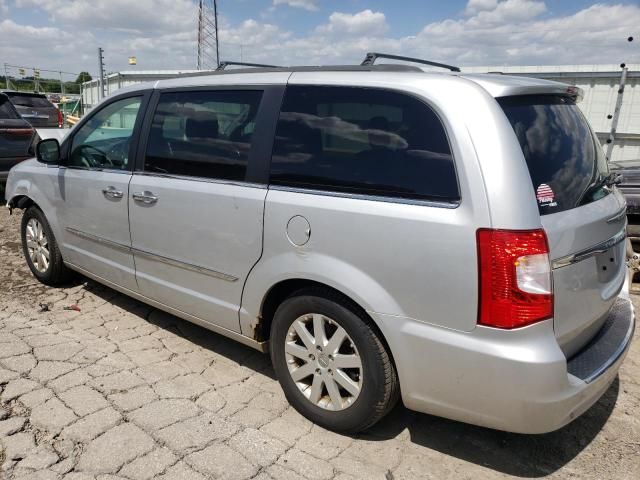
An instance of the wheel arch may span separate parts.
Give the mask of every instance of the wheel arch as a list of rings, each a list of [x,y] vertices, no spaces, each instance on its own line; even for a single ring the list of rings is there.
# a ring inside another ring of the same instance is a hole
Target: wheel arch
[[[26,209],[34,205],[41,210],[40,206],[29,196],[25,194],[17,194],[12,197],[7,203],[8,207],[11,209]]]
[[[283,301],[299,292],[318,290],[326,291],[329,297],[334,296],[339,298],[345,304],[352,309],[369,323],[376,333],[386,349],[395,367],[397,368],[392,350],[383,331],[373,317],[367,313],[366,309],[351,297],[338,289],[332,286],[322,282],[305,278],[289,278],[280,281],[273,285],[266,293],[263,298],[260,308],[259,320],[256,326],[255,335],[258,340],[269,342],[270,338],[270,331],[273,318],[278,307]]]

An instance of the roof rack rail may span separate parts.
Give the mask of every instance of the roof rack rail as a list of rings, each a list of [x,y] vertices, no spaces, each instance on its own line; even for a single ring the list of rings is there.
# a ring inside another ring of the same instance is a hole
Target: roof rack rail
[[[445,64],[416,58],[394,55],[376,52],[369,52],[364,59],[361,64],[363,66],[372,66],[377,58],[382,58],[405,61],[433,66],[447,69],[454,72],[460,72],[460,68],[458,67]]]
[[[279,66],[273,65],[262,64],[242,62],[228,61],[223,61],[218,66],[215,71],[223,71],[228,66],[243,66],[248,67],[269,68],[280,68]]]

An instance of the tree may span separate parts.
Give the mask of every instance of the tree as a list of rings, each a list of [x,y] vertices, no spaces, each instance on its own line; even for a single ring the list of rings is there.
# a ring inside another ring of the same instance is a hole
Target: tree
[[[76,84],[80,84],[92,80],[92,76],[87,72],[83,71],[78,76],[75,81]]]

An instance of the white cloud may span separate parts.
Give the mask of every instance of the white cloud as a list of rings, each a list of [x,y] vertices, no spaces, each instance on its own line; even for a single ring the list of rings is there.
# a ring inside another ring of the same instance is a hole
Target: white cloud
[[[355,13],[335,12],[306,34],[295,34],[279,25],[273,16],[269,22],[253,19],[231,24],[224,16],[220,18],[220,50],[222,59],[249,61],[282,65],[359,63],[367,51],[380,51],[424,58],[459,65],[505,65],[627,63],[638,62],[635,44],[625,41],[640,26],[640,6],[597,4],[569,15],[552,17],[546,14],[545,3],[534,0],[472,0],[467,4],[468,10],[459,16],[428,24],[412,35],[400,36],[391,34],[384,13],[365,10]],[[19,25],[13,20],[0,21],[0,60],[15,64],[25,62],[43,68],[96,72],[96,47],[103,46],[108,71],[128,69],[127,56],[138,56],[138,69],[189,69],[194,67],[196,58],[195,31],[196,16],[195,5],[189,0],[153,0],[164,7],[151,9],[158,15],[150,15],[145,9],[152,0],[139,0],[135,3],[123,0],[102,1],[93,0],[99,20],[91,20],[88,11],[67,12],[53,9],[61,0],[15,0],[23,5],[39,5],[57,20],[48,27]],[[80,6],[90,0],[74,0]],[[108,6],[118,4],[118,9]]]
[[[246,46],[253,51],[256,48],[263,48],[271,44],[278,44],[292,36],[289,32],[283,31],[277,26],[267,23],[260,23],[253,19],[243,21],[239,26],[232,26],[225,21],[221,22],[219,34],[220,42],[223,47],[227,44],[239,46],[240,45]]]
[[[543,1],[533,0],[505,0],[496,3],[493,8],[487,8],[479,10],[470,20],[473,24],[484,25],[517,22],[534,18],[546,11],[546,6]]]
[[[150,33],[163,32],[176,32],[195,28],[196,20],[195,6],[192,0],[44,0],[16,0],[16,7],[27,7],[41,9],[48,13],[53,23],[71,26],[75,30],[80,26],[84,28],[108,29]]]
[[[465,10],[465,14],[469,15],[473,15],[479,12],[479,11],[495,9],[498,3],[498,0],[469,0],[466,6]]]
[[[379,36],[385,33],[388,29],[385,15],[380,12],[374,12],[368,9],[354,14],[335,12],[330,15],[328,24],[319,26],[316,31],[319,33],[333,34],[338,35],[342,34],[368,36],[366,37]]]
[[[54,70],[67,70],[74,67],[81,68],[82,63],[98,57],[95,52],[91,56],[91,50],[88,46],[94,42],[92,35],[86,32],[70,33],[55,27],[37,27],[17,24],[11,19],[0,21],[0,55],[10,64],[22,64],[26,61],[39,68],[50,68]],[[71,55],[76,56],[75,62],[51,62],[50,59],[61,59]],[[47,45],[43,55],[33,54],[43,50],[43,45]],[[68,50],[71,44],[75,45],[73,51]]]
[[[465,20],[447,20],[429,24],[411,41],[405,42],[405,47],[420,55],[440,54],[440,60],[472,65],[529,64],[571,64],[618,63],[624,60],[621,56],[626,54],[624,41],[631,31],[635,30],[640,21],[640,7],[632,5],[605,5],[597,4],[571,15],[547,19],[536,19],[544,10],[544,5],[536,7],[538,12],[535,16],[512,6],[502,7],[510,1],[501,2],[494,10],[481,12]],[[503,19],[500,23],[498,17]]]
[[[273,6],[283,5],[287,5],[291,7],[297,8],[301,8],[310,11],[318,11],[317,0],[273,0]]]

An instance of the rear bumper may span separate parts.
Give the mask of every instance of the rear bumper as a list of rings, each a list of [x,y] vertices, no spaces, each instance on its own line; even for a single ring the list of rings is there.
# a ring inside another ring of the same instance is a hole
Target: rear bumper
[[[374,314],[390,345],[399,374],[403,401],[409,409],[496,429],[520,433],[545,433],[561,428],[583,413],[596,402],[612,383],[629,348],[635,325],[633,309],[628,299],[620,297],[604,327],[588,345],[568,361],[560,349],[554,335],[552,321],[547,321],[514,331],[503,331],[480,326],[468,333],[446,330],[410,319]]]

